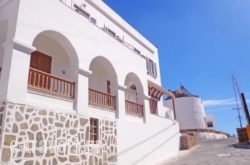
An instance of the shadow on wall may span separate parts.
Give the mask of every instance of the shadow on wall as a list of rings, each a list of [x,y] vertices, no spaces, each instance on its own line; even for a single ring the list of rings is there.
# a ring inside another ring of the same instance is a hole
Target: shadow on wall
[[[118,155],[122,155],[130,151],[135,148],[140,146],[144,144],[150,140],[154,138],[159,135],[168,130],[175,125],[175,123],[161,130],[145,139],[138,143],[128,148],[123,151],[119,152]],[[173,135],[168,138],[160,144],[156,146],[156,147],[145,154],[139,158],[139,159],[132,163],[134,165],[139,164],[142,160],[146,158],[158,149],[162,147],[165,144],[180,134],[179,130],[178,132],[177,132]]]

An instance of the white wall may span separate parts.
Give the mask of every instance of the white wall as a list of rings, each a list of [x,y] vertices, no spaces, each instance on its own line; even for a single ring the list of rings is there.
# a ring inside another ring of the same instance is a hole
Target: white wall
[[[162,159],[166,159],[178,153],[179,149],[179,137],[180,135],[178,129],[179,128],[178,123],[173,123],[172,121],[156,116],[152,116],[150,121],[146,123],[140,123],[135,121],[129,120],[117,120],[117,127],[118,131],[117,135],[118,153],[118,164],[124,165],[133,164],[150,165],[155,164]]]
[[[226,139],[229,137],[227,136],[222,134],[218,134],[210,132],[199,132],[195,135],[197,135],[199,142],[210,140],[222,139]]]
[[[205,113],[204,108],[202,104],[201,99],[197,97],[181,97],[179,98],[175,98],[174,101],[176,117],[176,119],[179,123],[180,125],[180,129],[189,129],[202,128],[206,128],[205,117]],[[173,105],[172,100],[166,100],[164,103],[166,106],[172,109],[173,109]]]

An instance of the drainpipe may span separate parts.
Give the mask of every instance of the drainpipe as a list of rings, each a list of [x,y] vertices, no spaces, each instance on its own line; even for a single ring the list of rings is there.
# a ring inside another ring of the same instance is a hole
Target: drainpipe
[[[176,116],[175,103],[175,98],[172,97],[171,100],[172,100],[173,110],[174,116],[174,120],[176,120]]]
[[[249,126],[250,124],[250,117],[248,109],[245,98],[244,93],[239,94],[241,95],[241,100],[243,105],[243,109],[245,113],[246,120]]]

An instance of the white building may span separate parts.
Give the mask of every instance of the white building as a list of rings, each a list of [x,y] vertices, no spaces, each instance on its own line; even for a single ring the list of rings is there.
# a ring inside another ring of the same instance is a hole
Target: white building
[[[146,39],[118,15],[101,0],[1,0],[0,5],[0,66],[1,70],[0,87],[0,114],[1,132],[0,161],[6,164],[55,165],[75,164],[79,165],[88,164],[153,164],[159,160],[164,159],[177,153],[179,149],[179,125],[171,116],[169,109],[163,106],[162,95],[168,95],[172,96],[170,92],[161,87],[158,53],[157,48]]]
[[[174,95],[174,99],[170,98],[170,97],[164,101],[164,105],[169,108],[170,108],[175,117],[175,118],[179,123],[180,128],[180,132],[184,133],[188,133],[192,132],[196,133],[197,137],[201,140],[226,138],[229,135],[223,132],[214,130],[214,120],[211,116],[207,116],[204,109],[201,98],[200,97],[189,92],[185,87],[181,85],[179,89],[172,91],[173,95]]]

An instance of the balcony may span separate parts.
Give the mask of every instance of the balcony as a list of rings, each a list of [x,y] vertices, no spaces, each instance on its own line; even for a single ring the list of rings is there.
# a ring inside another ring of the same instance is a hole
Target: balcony
[[[141,117],[143,117],[144,113],[143,115],[143,105],[138,104],[127,100],[125,100],[125,103],[126,113],[130,115]]]
[[[31,68],[29,69],[28,88],[32,90],[36,90],[42,92],[54,95],[61,97],[72,99],[75,97],[75,82],[71,82],[44,72]]]
[[[111,109],[111,110],[115,110],[116,108],[116,97],[106,93],[98,91],[93,89],[89,89],[89,105],[92,105],[97,107]]]

